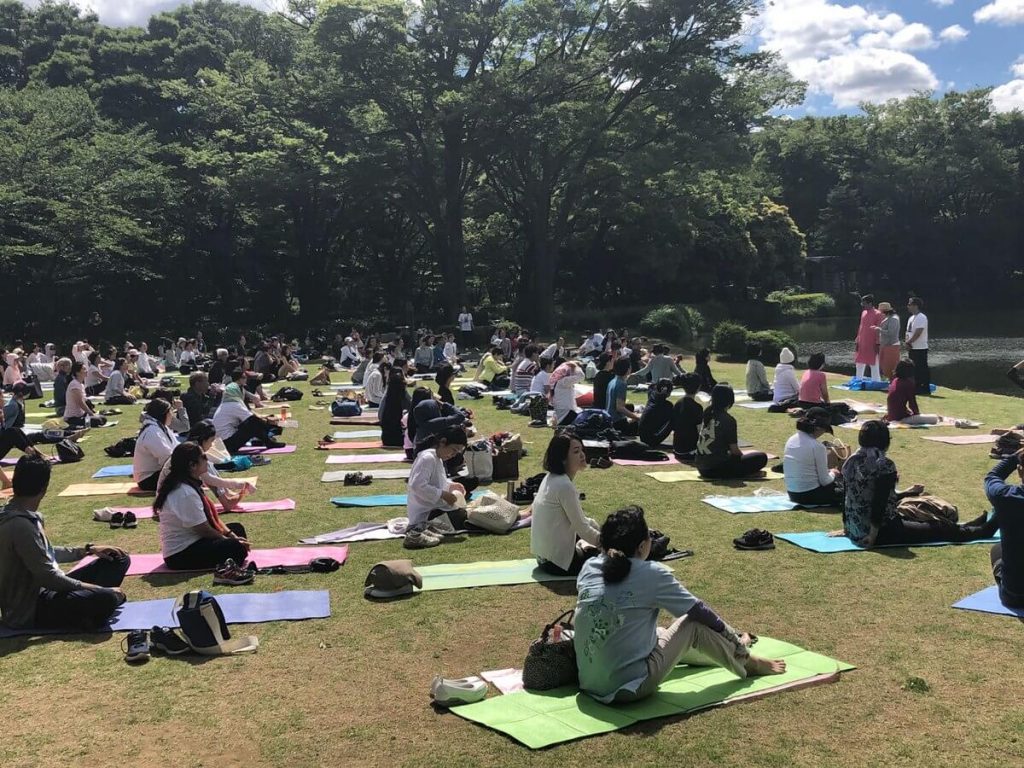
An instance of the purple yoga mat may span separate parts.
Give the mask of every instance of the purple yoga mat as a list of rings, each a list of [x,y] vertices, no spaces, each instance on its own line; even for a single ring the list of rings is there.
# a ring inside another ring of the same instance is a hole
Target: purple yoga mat
[[[372,463],[403,462],[407,461],[405,454],[400,452],[394,453],[385,453],[361,455],[329,455],[326,460],[326,464],[363,464]]]
[[[280,565],[285,566],[294,566],[308,564],[313,558],[330,557],[344,563],[347,557],[348,548],[344,546],[321,546],[319,547],[289,547],[273,549],[255,549],[250,552],[249,559],[261,568]],[[161,553],[131,554],[131,564],[126,575],[134,576],[158,573],[165,574],[182,572],[169,569],[164,565]],[[96,559],[88,556],[75,567],[81,567]]]
[[[237,451],[241,455],[246,455],[257,454],[266,456],[271,455],[277,455],[294,453],[297,449],[297,445],[288,445],[278,448],[267,449],[261,446],[244,446]]]

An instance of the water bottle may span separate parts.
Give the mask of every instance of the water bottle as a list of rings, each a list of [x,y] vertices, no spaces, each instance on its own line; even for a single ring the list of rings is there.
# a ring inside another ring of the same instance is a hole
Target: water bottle
[[[506,486],[506,500],[512,503],[515,489],[515,481],[509,480]]]

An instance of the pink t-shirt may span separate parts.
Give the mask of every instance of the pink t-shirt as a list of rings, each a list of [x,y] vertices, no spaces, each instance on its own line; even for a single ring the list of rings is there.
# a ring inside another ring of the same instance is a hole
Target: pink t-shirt
[[[800,382],[799,393],[799,398],[800,402],[817,403],[822,402],[822,390],[826,383],[826,376],[823,371],[810,369],[805,371]]]

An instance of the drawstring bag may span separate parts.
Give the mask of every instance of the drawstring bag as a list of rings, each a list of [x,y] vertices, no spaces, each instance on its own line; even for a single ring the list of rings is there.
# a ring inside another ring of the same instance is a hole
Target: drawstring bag
[[[232,638],[229,631],[221,608],[213,595],[204,590],[195,590],[187,593],[175,602],[174,610],[184,639],[196,653],[210,656],[231,655],[256,651],[260,645],[256,636],[243,636]]]
[[[558,617],[544,628],[539,639],[532,641],[524,661],[522,675],[523,685],[526,690],[548,690],[570,685],[578,685],[578,672],[572,637],[573,627],[571,620],[575,609],[570,609]]]
[[[519,506],[499,496],[491,491],[486,491],[481,495],[475,498],[467,505],[467,522],[472,525],[494,534],[505,534],[519,519]]]
[[[85,456],[83,449],[75,442],[68,439],[64,439],[54,445],[54,448],[61,463],[76,463],[82,461]]]

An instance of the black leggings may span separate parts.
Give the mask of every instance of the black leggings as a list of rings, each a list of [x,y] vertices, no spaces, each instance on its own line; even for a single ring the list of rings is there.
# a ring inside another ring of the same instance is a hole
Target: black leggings
[[[87,426],[92,427],[99,427],[106,424],[106,418],[101,416],[83,416],[79,417],[64,417],[69,426],[74,427],[82,428]]]
[[[911,545],[945,541],[961,543],[992,537],[997,529],[993,520],[985,525],[961,525],[945,520],[938,520],[930,522],[912,521],[897,517],[888,521],[880,528],[875,542],[875,546],[896,545]]]
[[[558,576],[578,576],[582,568],[586,561],[600,553],[600,550],[577,542],[573,559],[568,568],[564,570],[552,562],[538,557],[537,564],[538,569],[550,574]]]
[[[804,492],[788,492],[789,497],[794,503],[811,506],[836,506],[842,508],[844,502],[845,494],[838,484],[834,482],[828,485]]]
[[[120,586],[130,565],[130,559],[127,555],[109,560],[101,558],[68,573],[69,577],[104,588],[99,590],[82,589],[69,592],[56,592],[44,589],[40,591],[36,607],[35,626],[41,629],[94,629],[104,626],[124,599],[111,589]]]
[[[5,458],[12,448],[16,448],[23,452],[31,445],[30,440],[22,430],[17,428],[10,428],[0,431],[0,459]]]
[[[234,560],[237,565],[241,565],[249,555],[244,544],[233,538],[219,538],[217,539],[199,539],[184,550],[164,558],[164,563],[169,569],[185,571],[200,570],[211,570],[222,564],[228,559]],[[246,531],[240,523],[228,523],[227,528],[241,538],[246,538]]]
[[[159,479],[161,472],[157,471],[144,478],[136,483],[137,487],[141,490],[149,492],[156,492]]]
[[[731,455],[723,462],[709,468],[703,468],[698,465],[698,470],[701,477],[711,479],[737,479],[751,476],[757,474],[766,466],[768,461],[767,454],[760,452],[753,452],[738,456]]]
[[[128,395],[114,395],[116,396],[107,397],[104,402],[105,405],[130,405],[135,403],[135,399]]]
[[[256,439],[262,442],[272,439],[272,424],[256,415],[252,415],[240,424],[234,433],[223,441],[227,450],[232,454],[236,454],[242,446],[246,445],[251,439]]]

